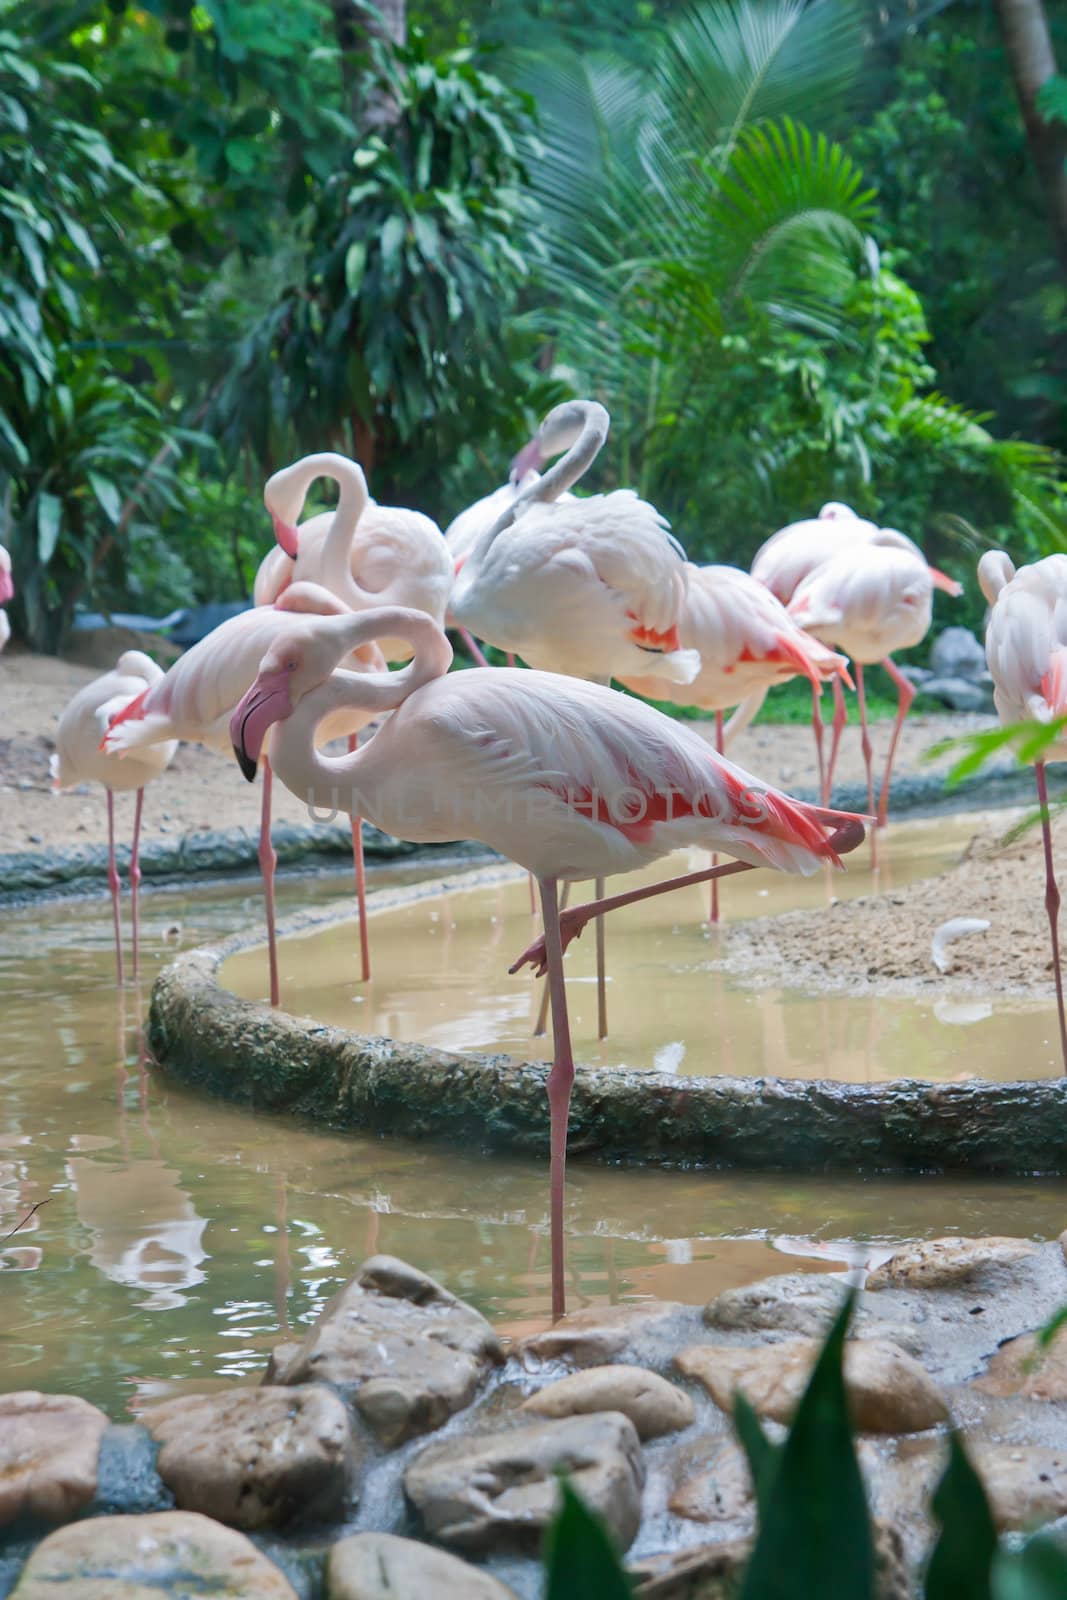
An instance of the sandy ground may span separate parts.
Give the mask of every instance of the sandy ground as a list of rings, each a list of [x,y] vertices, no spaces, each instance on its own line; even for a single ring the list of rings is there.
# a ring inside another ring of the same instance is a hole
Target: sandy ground
[[[960,995],[1010,994],[1030,998],[1053,998],[1055,992],[1045,905],[1045,880],[1042,838],[1035,811],[992,815],[976,822],[976,831],[958,864],[950,871],[895,892],[884,881],[891,877],[892,828],[883,850],[882,892],[813,912],[799,912],[737,924],[728,929],[723,968],[746,981],[810,990],[843,990],[899,996],[954,992]],[[937,929],[955,917],[989,922],[989,930],[970,932],[949,945],[945,953],[952,963],[948,976],[937,971],[930,948]],[[1067,878],[1067,816],[1054,821],[1054,854]],[[1032,821],[1013,839],[1015,824]]]
[[[3,850],[11,851],[79,844],[102,837],[106,826],[100,795],[89,788],[53,796],[47,769],[58,718],[68,699],[100,669],[8,649],[0,658],[0,819],[3,825]],[[145,801],[144,837],[257,826],[257,796],[241,778],[234,763],[198,747],[184,745],[169,770],[151,786]],[[814,784],[813,739],[807,727],[763,724],[747,730],[731,748],[731,758],[763,779],[784,788]],[[989,717],[945,715],[909,718],[902,738],[897,770],[902,773],[932,772],[949,765],[947,758],[930,767],[921,763],[922,754],[937,740],[989,725]],[[838,771],[843,783],[860,782],[863,772],[857,727],[845,731]],[[277,785],[275,814],[279,819],[299,823],[308,819],[301,802]],[[132,824],[133,796],[116,797],[122,838]],[[881,757],[889,740],[889,723],[874,728],[875,749]],[[710,734],[710,724],[693,725]]]

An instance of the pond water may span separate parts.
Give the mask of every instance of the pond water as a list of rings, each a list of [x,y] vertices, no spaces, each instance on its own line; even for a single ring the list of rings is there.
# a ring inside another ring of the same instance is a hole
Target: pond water
[[[0,927],[0,983],[5,1092],[0,1151],[0,1234],[12,1230],[33,1204],[44,1202],[23,1228],[0,1245],[0,1360],[6,1387],[81,1392],[118,1416],[156,1396],[260,1377],[270,1346],[304,1327],[371,1250],[392,1251],[431,1272],[510,1332],[542,1324],[548,1310],[547,1187],[540,1162],[339,1135],[197,1099],[144,1063],[138,1027],[154,971],[178,949],[250,924],[261,914],[257,885],[251,880],[219,888],[152,892],[143,899],[148,960],[140,992],[115,993],[106,898],[6,912]],[[837,1266],[843,1240],[889,1242],[953,1231],[1053,1236],[1065,1225],[1067,1182],[867,1179],[607,1168],[577,1161],[571,1167],[567,1204],[571,1306],[651,1295],[700,1302],[721,1288],[797,1266]],[[281,910],[339,899],[350,891],[347,873],[281,883]],[[913,834],[931,869],[945,840],[944,824]],[[408,1027],[411,1001],[405,988],[389,1014]],[[462,931],[450,934],[449,972],[467,946]],[[673,933],[677,910],[657,926],[656,940],[690,939]],[[518,949],[529,936],[519,886]],[[710,1028],[720,997],[706,976]],[[375,926],[381,972],[386,972],[385,935]],[[623,1021],[623,985],[614,985],[611,999]],[[608,948],[616,961],[626,940],[613,934]],[[668,1032],[668,1000],[654,1005]],[[498,964],[513,947],[506,929]]]
[[[685,1075],[824,1076],[860,1083],[902,1076],[943,1080],[972,1076],[1012,1079],[1025,1060],[1029,1076],[1056,1076],[1063,1071],[1053,1006],[1010,1000],[959,1000],[946,988],[919,1001],[890,1001],[871,995],[807,994],[787,986],[752,988],[714,969],[720,931],[708,927],[708,887],[703,885],[624,908],[606,921],[610,1037],[598,1042],[594,946],[591,928],[568,952],[568,1000],[576,1060],[588,1065],[648,1068]],[[367,986],[357,981],[354,926],[344,923],[283,941],[280,952],[282,1003],[291,1012],[342,1027],[455,1050],[502,1050],[525,1059],[543,1059],[551,1041],[534,1036],[545,984],[526,973],[510,977],[507,968],[537,932],[525,877],[480,889],[421,899],[371,918],[374,978]],[[740,875],[721,884],[722,922],[826,905],[829,899],[892,891],[953,865],[977,829],[973,816],[898,824],[881,844],[879,877],[873,881],[865,850],[847,859],[849,870],[805,879],[766,871]],[[248,998],[267,998],[265,953],[258,947],[229,958],[220,974],[225,986]],[[695,849],[611,885],[619,889],[706,867],[707,853]],[[576,885],[574,900],[589,898],[592,885]]]

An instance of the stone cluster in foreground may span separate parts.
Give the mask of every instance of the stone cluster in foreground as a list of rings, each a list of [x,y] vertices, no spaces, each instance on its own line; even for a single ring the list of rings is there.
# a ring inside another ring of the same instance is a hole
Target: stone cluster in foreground
[[[790,1272],[720,1294],[703,1309],[655,1300],[581,1309],[507,1353],[485,1318],[418,1270],[390,1257],[371,1257],[301,1341],[276,1348],[261,1388],[235,1387],[156,1404],[122,1427],[79,1397],[21,1392],[0,1397],[0,1588],[16,1572],[12,1600],[156,1600],[199,1593],[242,1600],[530,1600],[541,1592],[539,1554],[565,1472],[608,1527],[644,1600],[715,1600],[733,1593],[755,1534],[755,1505],[746,1461],[732,1433],[728,1412],[739,1389],[778,1436],[793,1411],[844,1289],[841,1274]],[[949,1422],[963,1432],[1003,1531],[1067,1518],[1067,1335],[1036,1361],[1034,1332],[1067,1298],[1063,1249],[1016,1239],[944,1239],[903,1249],[872,1273],[857,1305],[844,1370],[877,1532],[882,1600],[910,1597],[933,1535],[928,1499],[942,1469]]]

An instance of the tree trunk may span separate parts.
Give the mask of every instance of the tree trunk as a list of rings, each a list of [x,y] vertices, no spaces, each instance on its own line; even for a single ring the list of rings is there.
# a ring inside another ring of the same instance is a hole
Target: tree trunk
[[[1043,0],[994,0],[995,7],[1035,168],[1041,184],[1058,257],[1067,271],[1067,125],[1045,119],[1036,107],[1036,99],[1041,87],[1058,72]]]
[[[392,45],[403,45],[406,41],[406,0],[379,0],[376,5],[365,6],[358,0],[331,0],[335,33],[341,53],[343,81],[352,119],[361,130],[368,131],[389,126],[397,120],[398,108],[390,95],[384,89],[368,94],[363,83],[369,42],[376,39]]]

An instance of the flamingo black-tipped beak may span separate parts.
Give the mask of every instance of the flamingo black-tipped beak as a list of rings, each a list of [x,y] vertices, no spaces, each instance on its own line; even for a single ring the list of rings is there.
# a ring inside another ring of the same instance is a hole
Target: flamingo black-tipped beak
[[[243,775],[250,783],[255,781],[258,769],[258,762],[250,756],[242,744],[234,743],[232,747],[239,767]]]

